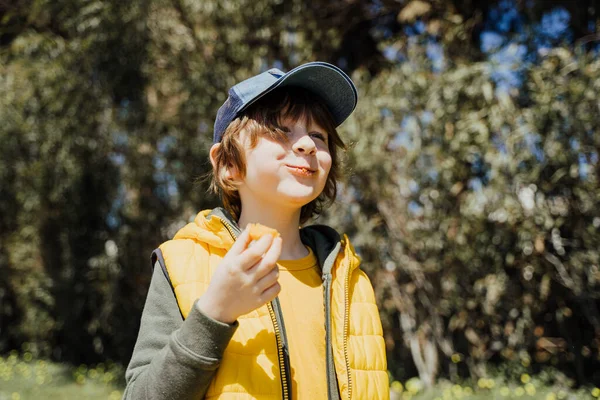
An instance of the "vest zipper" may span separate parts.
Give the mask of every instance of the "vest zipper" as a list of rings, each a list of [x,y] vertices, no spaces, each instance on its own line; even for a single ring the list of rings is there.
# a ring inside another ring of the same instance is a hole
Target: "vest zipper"
[[[278,356],[278,360],[280,372],[282,392],[282,400],[292,400],[291,389],[289,385],[288,378],[290,375],[290,364],[289,353],[285,328],[278,298],[273,299],[267,306],[273,325],[277,344]],[[233,239],[236,240],[239,232],[239,227],[238,230],[222,217],[214,216],[220,220],[228,231]]]
[[[234,241],[237,239],[238,233],[239,229],[236,229],[230,224],[225,220],[222,218],[218,217],[214,216],[219,219],[228,231]]]
[[[278,297],[274,299],[274,300],[267,304],[275,332],[276,342],[277,340],[278,358],[282,390],[282,400],[291,400],[292,398],[288,380],[290,374],[289,363],[290,365],[289,356],[289,352],[286,339],[285,328],[283,324],[283,317],[280,310]]]
[[[339,395],[334,390],[334,384],[336,384],[335,389],[337,391],[337,384],[333,381],[336,377],[335,372],[335,368],[333,360],[331,337],[331,297],[330,293],[331,287],[331,273],[323,274],[324,290],[325,318],[326,324],[326,358],[327,374],[328,400],[339,399]]]
[[[324,293],[326,336],[326,358],[327,372],[328,400],[339,400],[341,399],[335,366],[334,356],[332,346],[332,305],[331,294],[333,277],[331,271],[341,249],[346,243],[343,238],[329,254],[323,263],[322,267],[323,273],[322,277],[324,286]],[[349,367],[347,343],[344,350],[347,369],[349,372]],[[348,301],[346,301],[345,312],[345,322],[349,319]],[[350,297],[346,294],[346,298]]]
[[[352,386],[351,373],[348,352],[349,325],[349,282],[350,276],[352,269],[352,265],[349,259],[347,271],[345,278],[344,291],[345,297],[344,320],[344,328],[343,349],[345,361],[348,380],[348,399],[352,399]]]

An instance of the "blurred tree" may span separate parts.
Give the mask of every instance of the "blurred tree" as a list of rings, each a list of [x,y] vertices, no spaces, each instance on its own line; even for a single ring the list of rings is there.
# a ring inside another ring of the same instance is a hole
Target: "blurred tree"
[[[430,385],[439,373],[457,375],[465,365],[474,378],[487,375],[486,366],[490,361],[516,361],[526,366],[534,363],[576,367],[565,369],[581,382],[597,379],[600,334],[598,248],[599,207],[598,158],[600,121],[597,100],[600,93],[600,63],[590,57],[578,57],[560,47],[546,56],[540,65],[527,69],[525,88],[515,97],[495,88],[488,64],[473,64],[438,74],[427,72],[425,54],[411,54],[411,61],[372,80],[361,80],[362,100],[351,121],[344,125],[344,134],[356,141],[347,161],[354,170],[341,197],[344,205],[331,214],[330,219],[352,233],[366,265],[378,265],[375,281],[383,306],[392,354],[390,367],[395,375],[406,375],[405,349],[409,349],[419,375]]]
[[[115,305],[111,302],[119,287],[119,264],[108,261],[106,245],[112,235],[105,221],[117,188],[114,179],[119,177],[118,168],[108,159],[113,146],[111,138],[117,125],[111,116],[126,94],[134,101],[138,100],[143,81],[136,79],[144,49],[136,43],[136,27],[123,24],[117,16],[126,18],[133,9],[115,3],[91,2],[79,10],[73,2],[36,2],[17,4],[28,9],[28,15],[20,8],[4,17],[10,22],[16,17],[26,20],[25,28],[10,40],[3,37],[2,105],[0,119],[4,122],[0,132],[6,157],[1,159],[2,188],[11,195],[3,199],[3,217],[8,229],[2,231],[2,243],[9,255],[3,266],[8,269],[20,315],[20,331],[17,340],[40,346],[38,351],[75,362],[97,361],[104,358],[104,338],[112,333],[106,322]]]

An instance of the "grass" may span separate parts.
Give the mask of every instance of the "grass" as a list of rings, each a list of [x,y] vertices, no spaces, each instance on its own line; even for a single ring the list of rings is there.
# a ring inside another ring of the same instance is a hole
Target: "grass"
[[[119,400],[122,396],[122,389],[118,383],[122,378],[123,370],[119,366],[99,364],[92,368],[81,366],[76,368],[43,360],[33,360],[30,353],[25,353],[21,358],[14,353],[7,357],[0,357],[0,400],[35,400],[39,399],[58,400],[80,399],[101,400]]]
[[[97,400],[118,400],[122,398],[124,370],[121,366],[110,364],[99,364],[92,367],[84,366],[74,367],[42,360],[34,360],[31,353],[26,352],[20,356],[15,351],[7,357],[0,357],[0,400],[27,400],[31,399],[66,400],[84,399]],[[565,384],[552,386],[536,377],[532,377],[525,373],[520,376],[520,380],[516,382],[507,382],[501,379],[482,378],[471,384],[458,385],[447,381],[441,381],[433,388],[425,389],[419,380],[414,378],[403,383],[396,381],[391,384],[391,400],[453,400],[457,399],[474,400],[530,400],[534,399],[547,400],[578,400],[600,398],[600,388],[589,388],[571,389]]]
[[[452,400],[456,399],[475,400],[507,400],[511,399],[533,400],[578,400],[600,398],[600,388],[587,388],[573,389],[560,385],[551,386],[536,378],[533,378],[527,374],[522,374],[518,382],[507,382],[501,379],[482,378],[472,385],[466,384],[462,385],[454,384],[448,381],[440,381],[433,388],[425,389],[418,379],[413,378],[403,384],[397,381],[392,383],[391,390],[391,400]]]

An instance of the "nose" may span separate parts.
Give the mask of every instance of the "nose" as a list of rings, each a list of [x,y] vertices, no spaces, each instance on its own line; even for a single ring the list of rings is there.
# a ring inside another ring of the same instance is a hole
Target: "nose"
[[[311,137],[307,134],[303,135],[294,142],[293,147],[294,152],[306,155],[312,155],[316,153],[316,146],[314,142]]]

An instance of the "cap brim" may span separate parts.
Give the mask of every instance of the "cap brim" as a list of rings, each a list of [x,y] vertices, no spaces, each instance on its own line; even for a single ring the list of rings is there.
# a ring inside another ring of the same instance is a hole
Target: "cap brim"
[[[314,93],[322,98],[332,115],[337,126],[344,122],[356,107],[358,97],[356,88],[349,77],[340,69],[333,65],[322,62],[310,62],[302,65],[286,73],[271,86],[243,107],[242,111],[267,94],[277,88],[288,86],[301,87]]]

